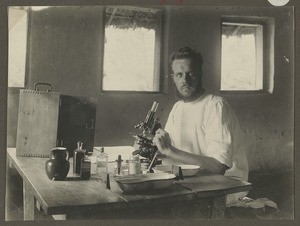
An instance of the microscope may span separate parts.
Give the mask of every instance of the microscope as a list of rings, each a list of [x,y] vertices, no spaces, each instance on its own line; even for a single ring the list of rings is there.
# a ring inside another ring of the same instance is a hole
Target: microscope
[[[144,121],[135,126],[135,128],[141,130],[140,134],[129,133],[136,139],[136,143],[139,145],[139,149],[134,151],[132,154],[135,155],[139,155],[148,159],[153,163],[151,168],[158,164],[158,159],[156,158],[157,154],[157,148],[158,147],[153,144],[153,138],[155,134],[155,133],[161,126],[159,119],[155,117],[155,114],[159,104],[160,103],[154,102],[151,108],[148,112]]]

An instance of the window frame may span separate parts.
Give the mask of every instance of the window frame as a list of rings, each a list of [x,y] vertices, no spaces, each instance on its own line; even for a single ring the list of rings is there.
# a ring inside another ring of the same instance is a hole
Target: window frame
[[[164,93],[164,83],[165,81],[163,76],[164,67],[162,66],[163,54],[163,45],[164,41],[163,32],[164,28],[163,24],[164,18],[163,9],[158,7],[150,7],[128,6],[107,6],[103,8],[103,14],[102,45],[101,56],[102,54],[101,64],[100,87],[100,93],[103,94],[160,94]],[[153,77],[154,83],[158,87],[156,87],[158,91],[145,91],[123,90],[104,90],[103,87],[104,64],[105,42],[105,27],[106,9],[108,8],[135,9],[142,10],[146,10],[146,11],[150,9],[156,11],[157,20],[156,21],[155,37],[154,60],[154,66]]]
[[[247,24],[254,24],[261,25],[263,32],[262,43],[258,43],[255,45],[261,46],[262,56],[261,63],[262,61],[262,89],[258,90],[221,90],[221,83],[222,75],[220,70],[220,80],[219,87],[220,93],[225,94],[272,94],[274,89],[274,50],[275,28],[275,22],[274,18],[270,17],[245,16],[234,16],[221,16],[220,27],[220,52],[222,53],[222,23]],[[222,65],[222,54],[220,54],[220,61]]]

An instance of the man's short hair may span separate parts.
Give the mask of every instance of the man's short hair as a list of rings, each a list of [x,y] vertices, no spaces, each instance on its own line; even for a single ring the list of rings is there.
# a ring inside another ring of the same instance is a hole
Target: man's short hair
[[[195,66],[199,66],[200,71],[202,71],[202,69],[203,59],[201,54],[199,51],[198,53],[193,50],[189,47],[185,47],[181,48],[174,53],[172,55],[170,59],[170,66],[172,66],[173,61],[177,59],[192,59],[195,64]]]

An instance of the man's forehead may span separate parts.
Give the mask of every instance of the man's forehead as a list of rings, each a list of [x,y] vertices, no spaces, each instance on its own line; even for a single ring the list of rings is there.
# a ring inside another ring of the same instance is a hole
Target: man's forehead
[[[195,65],[193,65],[193,60],[190,58],[184,58],[182,59],[175,59],[172,64],[172,68],[174,69],[187,68],[187,67],[190,68]]]

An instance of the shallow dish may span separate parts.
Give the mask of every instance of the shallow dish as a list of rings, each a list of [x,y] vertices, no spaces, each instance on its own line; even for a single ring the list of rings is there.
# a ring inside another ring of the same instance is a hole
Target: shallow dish
[[[176,176],[174,174],[166,173],[150,173],[146,174],[142,174],[123,176],[113,178],[115,179],[121,189],[125,192],[129,192],[146,191],[158,189],[164,189],[170,187],[173,183],[175,179]]]

